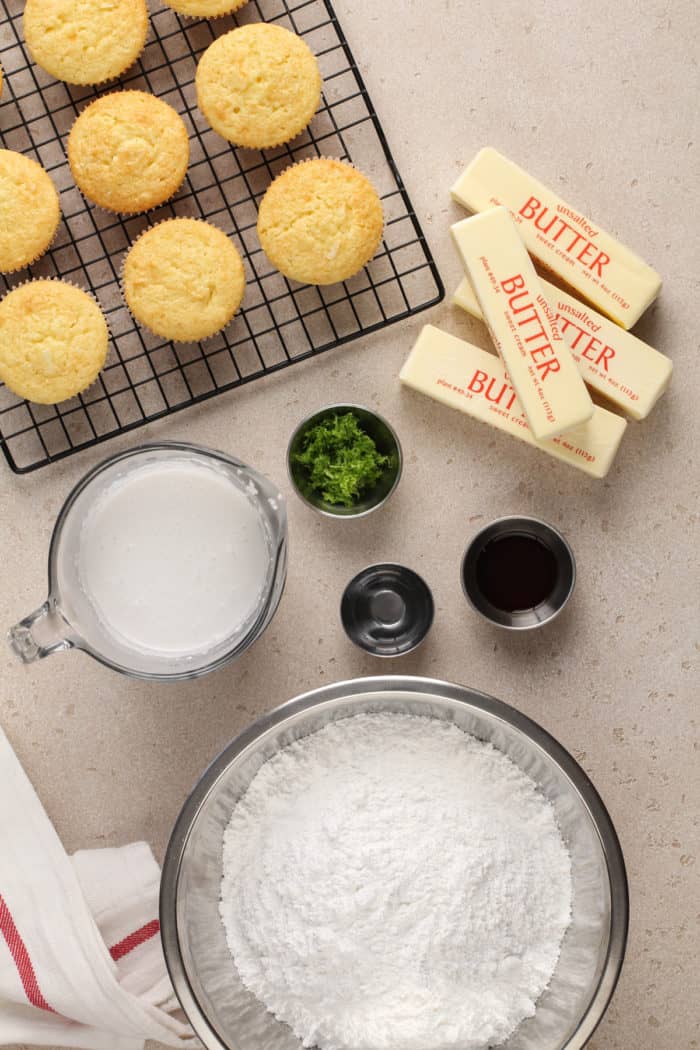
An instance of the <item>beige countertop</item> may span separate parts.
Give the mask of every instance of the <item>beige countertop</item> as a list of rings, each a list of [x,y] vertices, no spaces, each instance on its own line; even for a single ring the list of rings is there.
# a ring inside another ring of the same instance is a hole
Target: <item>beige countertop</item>
[[[197,683],[166,686],[128,681],[75,652],[24,668],[0,645],[0,719],[69,851],[147,839],[161,857],[177,812],[195,779],[214,755],[253,718],[301,691],[344,678],[391,671],[451,679],[493,693],[541,723],[577,757],[603,796],[621,837],[631,883],[632,917],[628,956],[617,993],[591,1050],[685,1050],[700,1045],[698,996],[700,875],[698,725],[698,491],[697,442],[700,150],[697,7],[693,0],[651,4],[530,0],[380,4],[364,0],[337,0],[337,7],[449,293],[461,274],[447,226],[463,214],[449,199],[448,187],[481,145],[499,147],[621,238],[662,272],[662,296],[638,325],[638,332],[674,360],[673,386],[645,423],[631,424],[611,475],[598,482],[400,387],[396,376],[421,325],[428,320],[486,346],[486,331],[446,302],[432,312],[23,478],[0,464],[0,624],[3,630],[44,600],[47,545],[55,517],[71,485],[104,456],[146,439],[180,438],[222,448],[270,475],[289,493],[284,460],[289,433],[301,416],[333,399],[359,400],[379,409],[395,424],[405,448],[406,476],[391,503],[377,515],[350,525],[321,520],[289,494],[291,567],[280,611],[264,639],[237,663]],[[563,530],[575,550],[580,578],[573,602],[558,622],[538,633],[515,637],[487,627],[466,607],[459,585],[459,562],[468,537],[490,519],[513,511],[542,516]],[[418,653],[388,665],[364,656],[348,644],[338,620],[339,599],[346,580],[371,560],[400,560],[422,573],[436,594],[436,619],[432,634]]]

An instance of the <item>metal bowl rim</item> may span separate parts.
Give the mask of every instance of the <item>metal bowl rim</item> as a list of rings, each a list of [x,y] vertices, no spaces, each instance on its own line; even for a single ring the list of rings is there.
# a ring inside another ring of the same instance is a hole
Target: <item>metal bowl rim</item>
[[[460,563],[460,580],[463,594],[472,610],[490,625],[505,631],[524,632],[538,629],[550,624],[562,613],[569,602],[575,590],[577,578],[577,570],[575,557],[572,547],[559,529],[542,519],[529,515],[512,514],[495,518],[476,532],[468,542]],[[546,619],[536,622],[522,625],[497,622],[476,605],[466,585],[465,576],[466,563],[474,546],[482,535],[495,526],[519,522],[533,524],[553,534],[561,543],[570,563],[572,576],[569,588],[564,598],[554,611]]]
[[[309,508],[322,516],[335,521],[342,520],[355,521],[366,517],[383,507],[394,493],[402,477],[404,460],[402,446],[395,429],[384,416],[363,404],[344,402],[328,404],[308,414],[294,429],[287,445],[286,458],[287,475],[293,490],[300,500]],[[316,417],[335,410],[353,411],[353,409],[362,411],[373,417],[386,427],[395,442],[398,463],[395,478],[390,488],[382,499],[363,510],[353,513],[337,513],[316,505],[307,498],[299,487],[292,471],[291,462],[291,449],[297,437]]]
[[[262,716],[236,736],[206,768],[183,805],[170,838],[163,863],[159,907],[160,931],[166,966],[177,997],[193,1029],[207,1050],[236,1050],[221,1040],[202,1010],[191,986],[184,966],[177,927],[177,892],[181,863],[191,830],[205,801],[231,763],[260,737],[289,718],[336,700],[350,699],[354,696],[392,692],[427,695],[460,703],[486,713],[521,732],[556,764],[570,782],[588,813],[599,838],[607,869],[610,898],[610,921],[607,953],[597,985],[592,991],[588,1006],[571,1038],[557,1050],[583,1050],[603,1018],[618,983],[625,955],[629,923],[629,890],[625,864],[620,843],[609,813],[591,780],[569,752],[543,727],[507,703],[477,690],[452,683],[414,676],[385,675],[353,679],[323,686],[290,699]]]
[[[423,577],[417,571],[397,562],[380,562],[369,564],[355,574],[344,588],[340,605],[340,622],[346,636],[353,645],[363,652],[381,660],[393,660],[413,653],[424,644],[433,626],[435,617],[435,602],[432,590]],[[382,569],[397,569],[409,573],[418,580],[425,590],[428,599],[429,619],[425,630],[421,637],[408,649],[396,653],[380,652],[364,646],[352,636],[346,624],[343,614],[347,594],[349,589],[357,579],[369,571]]]

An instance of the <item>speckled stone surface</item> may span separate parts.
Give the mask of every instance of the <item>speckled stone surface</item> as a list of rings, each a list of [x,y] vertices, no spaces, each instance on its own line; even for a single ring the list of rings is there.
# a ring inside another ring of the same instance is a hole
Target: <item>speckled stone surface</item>
[[[290,580],[279,613],[264,640],[236,664],[200,682],[169,687],[128,682],[75,652],[24,668],[0,645],[0,719],[69,850],[147,839],[161,856],[177,812],[196,777],[222,746],[259,714],[303,690],[344,678],[384,672],[416,673],[455,680],[499,696],[541,723],[575,754],[600,790],[618,829],[628,864],[632,898],[632,923],[627,961],[615,999],[591,1045],[592,1050],[689,1050],[700,1045],[698,996],[700,875],[698,725],[698,489],[697,444],[700,152],[697,8],[692,0],[652,4],[530,0],[380,4],[364,0],[337,0],[336,4],[449,291],[461,275],[447,226],[463,214],[449,199],[448,187],[480,146],[490,143],[526,167],[652,262],[664,277],[665,290],[636,330],[675,361],[671,389],[644,424],[631,425],[609,479],[599,483],[398,386],[397,374],[422,323],[427,319],[486,347],[486,331],[446,303],[431,313],[64,462],[20,479],[0,463],[0,623],[3,629],[44,600],[46,549],[54,519],[71,485],[103,456],[145,439],[184,438],[233,452],[288,487],[283,456],[290,431],[303,415],[331,400],[354,399],[379,408],[395,425],[404,444],[407,469],[398,493],[380,514],[355,524],[321,520],[290,496]],[[503,634],[479,621],[463,602],[458,579],[459,559],[472,532],[495,516],[516,512],[542,516],[563,530],[576,552],[580,582],[570,608],[550,629],[521,637]],[[389,666],[364,656],[345,640],[337,612],[344,583],[370,560],[401,560],[422,573],[435,592],[437,621],[420,651]]]

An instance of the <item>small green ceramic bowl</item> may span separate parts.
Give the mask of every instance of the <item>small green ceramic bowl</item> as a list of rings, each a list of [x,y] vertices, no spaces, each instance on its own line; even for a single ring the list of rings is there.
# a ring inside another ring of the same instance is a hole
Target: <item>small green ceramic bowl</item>
[[[403,459],[400,442],[394,430],[381,416],[362,406],[351,404],[336,404],[325,407],[309,416],[301,422],[292,435],[287,452],[287,466],[290,479],[295,490],[304,503],[325,516],[336,518],[357,518],[365,516],[376,510],[386,502],[397,487],[402,473]],[[350,507],[326,502],[310,486],[303,469],[294,462],[295,453],[299,450],[305,434],[317,424],[334,415],[341,415],[350,412],[356,416],[363,430],[372,437],[379,452],[389,458],[390,462],[376,485],[365,493],[357,503]]]

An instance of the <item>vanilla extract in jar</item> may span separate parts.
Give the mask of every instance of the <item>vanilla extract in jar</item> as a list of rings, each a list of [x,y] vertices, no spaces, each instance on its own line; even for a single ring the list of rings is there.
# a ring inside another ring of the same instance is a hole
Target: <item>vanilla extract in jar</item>
[[[548,599],[554,591],[557,578],[557,565],[555,557],[550,548],[536,536],[528,534],[506,534],[488,542],[478,556],[476,567],[477,585],[484,596],[495,608],[512,613],[535,608]]]
[[[462,583],[465,594],[472,607],[490,622],[509,629],[519,630],[542,626],[560,613],[573,592],[575,580],[575,561],[571,549],[562,535],[550,525],[535,518],[509,517],[493,522],[474,537],[466,551],[462,565]]]

